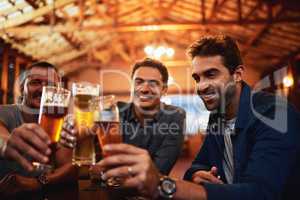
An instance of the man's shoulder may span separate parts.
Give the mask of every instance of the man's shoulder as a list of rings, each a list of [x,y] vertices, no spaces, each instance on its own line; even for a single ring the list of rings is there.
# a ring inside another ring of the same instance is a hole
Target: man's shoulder
[[[14,111],[18,110],[18,106],[15,104],[8,104],[4,105],[0,105],[0,109],[1,113],[6,112],[16,112]]]
[[[163,109],[167,110],[168,111],[174,111],[179,113],[184,114],[186,113],[184,109],[180,107],[168,104],[163,104]]]
[[[9,109],[7,110],[12,109],[17,109],[18,108],[17,104],[3,104],[5,105],[0,105],[0,108],[3,109]]]
[[[161,112],[165,115],[169,117],[181,119],[179,118],[185,118],[186,116],[186,112],[183,108],[176,106],[168,104],[163,104],[163,106],[161,108]]]
[[[130,108],[132,103],[125,102],[121,101],[119,101],[116,103],[120,113],[123,113]]]
[[[258,92],[254,92],[252,96],[252,101],[250,102],[252,105],[252,109],[253,109],[258,113],[262,114],[267,113],[275,114],[275,112],[279,112],[283,110],[284,108],[284,112],[287,109],[292,111],[296,111],[293,105],[289,103],[287,99],[283,97],[270,93],[262,91]]]

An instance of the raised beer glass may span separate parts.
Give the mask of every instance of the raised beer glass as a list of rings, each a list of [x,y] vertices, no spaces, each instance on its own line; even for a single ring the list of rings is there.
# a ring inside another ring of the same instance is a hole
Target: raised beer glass
[[[72,164],[79,166],[89,166],[95,164],[95,157],[94,136],[91,130],[94,121],[93,117],[93,113],[89,110],[89,100],[97,96],[99,96],[100,92],[100,86],[97,84],[93,84],[85,82],[86,83],[73,83],[72,87],[72,91],[74,98],[74,110],[75,122],[78,128],[77,142],[75,147],[73,151],[73,155]]]
[[[119,111],[115,101],[115,97],[112,95],[109,96],[99,97],[92,100],[91,103],[92,110],[94,110],[94,121],[96,128],[97,126],[96,132],[100,146],[101,149],[103,149],[103,146],[107,144],[117,143],[121,143],[122,141],[122,135],[120,131]],[[113,177],[115,178],[108,179],[106,183],[107,186],[117,187],[121,185],[122,183],[122,179],[118,177]],[[103,153],[101,154],[105,157],[110,156],[108,155]]]
[[[49,163],[45,164],[40,163],[36,162],[33,162],[33,165],[37,171],[42,171],[47,172],[52,171],[55,167],[55,155],[57,142],[59,141],[63,123],[66,115],[68,111],[68,107],[70,100],[71,93],[70,91],[60,87],[48,86],[44,86],[42,92],[42,96],[40,106],[39,119],[38,121],[40,125],[45,131],[49,135],[51,142],[50,149],[51,147],[52,152]]]

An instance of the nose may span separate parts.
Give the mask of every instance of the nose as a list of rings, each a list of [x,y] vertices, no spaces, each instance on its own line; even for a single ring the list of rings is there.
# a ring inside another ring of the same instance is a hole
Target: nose
[[[202,80],[198,82],[197,85],[197,89],[200,94],[203,93],[205,93],[209,87],[209,83],[207,81],[203,80]]]
[[[151,89],[148,81],[146,81],[140,85],[140,89],[138,89],[142,92],[149,92],[150,90]]]

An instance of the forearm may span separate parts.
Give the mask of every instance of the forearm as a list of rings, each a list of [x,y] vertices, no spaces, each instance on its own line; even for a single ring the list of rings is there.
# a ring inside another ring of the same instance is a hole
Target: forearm
[[[61,146],[63,145],[58,144],[57,149],[55,153],[55,159],[56,167],[59,168],[67,164],[72,162],[72,149]]]
[[[177,190],[175,194],[174,199],[179,200],[207,200],[207,196],[205,188],[203,186],[191,183],[186,181],[178,180],[177,182],[176,180]]]
[[[72,182],[77,180],[77,168],[70,163],[68,163],[56,169],[54,173],[48,175],[49,183],[50,184],[57,184],[61,183]]]
[[[210,170],[210,166],[198,164],[192,164],[192,166],[185,172],[184,177],[183,179],[189,181],[193,180],[192,179],[193,174],[198,171],[202,170],[204,171],[208,171]]]

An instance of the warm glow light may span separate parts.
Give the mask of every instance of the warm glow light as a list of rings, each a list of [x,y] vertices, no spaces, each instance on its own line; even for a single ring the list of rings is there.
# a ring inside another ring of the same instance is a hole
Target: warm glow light
[[[175,83],[175,81],[173,77],[171,76],[169,76],[168,83],[168,85],[171,85]]]
[[[148,47],[147,45],[144,49],[145,53],[148,55],[152,55],[154,51],[154,47],[150,45]]]
[[[64,8],[65,12],[68,12],[66,13],[70,16],[74,16],[78,14],[79,12],[79,8],[77,6],[71,5],[69,6],[68,6]]]
[[[175,52],[173,48],[168,48],[166,52],[167,56],[169,57],[173,57],[173,56]]]
[[[173,48],[167,47],[162,45],[158,46],[149,45],[144,48],[144,52],[146,53],[148,57],[153,57],[157,59],[161,59],[160,58],[165,56],[169,58],[172,58],[174,56],[175,52]]]
[[[291,87],[294,83],[293,77],[289,76],[285,76],[283,80],[283,83],[284,87]]]

